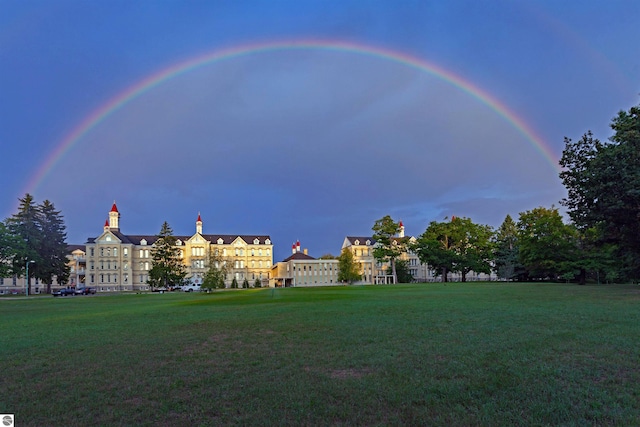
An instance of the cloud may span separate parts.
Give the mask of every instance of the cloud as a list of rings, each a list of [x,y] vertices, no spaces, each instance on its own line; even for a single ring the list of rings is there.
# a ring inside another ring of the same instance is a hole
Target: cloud
[[[306,235],[321,253],[338,252],[344,235],[370,232],[374,220],[388,213],[397,214],[420,233],[429,222],[451,212],[494,224],[526,205],[538,206],[562,195],[555,172],[538,150],[502,117],[476,99],[436,77],[390,61],[340,52],[316,52],[284,51],[254,55],[211,64],[172,79],[132,101],[95,127],[59,162],[43,188],[52,200],[65,199],[69,228],[98,234],[112,199],[117,199],[124,216],[124,233],[155,233],[164,219],[169,221],[176,232],[192,232],[197,211],[212,220],[206,224],[207,232],[266,233],[285,249],[291,240]],[[78,179],[82,181],[72,201],[64,184]]]

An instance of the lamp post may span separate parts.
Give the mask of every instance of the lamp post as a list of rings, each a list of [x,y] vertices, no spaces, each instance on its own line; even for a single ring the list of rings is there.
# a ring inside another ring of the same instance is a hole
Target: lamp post
[[[36,262],[32,260],[30,260],[26,262],[26,295],[28,298],[29,294],[29,264],[34,263]]]

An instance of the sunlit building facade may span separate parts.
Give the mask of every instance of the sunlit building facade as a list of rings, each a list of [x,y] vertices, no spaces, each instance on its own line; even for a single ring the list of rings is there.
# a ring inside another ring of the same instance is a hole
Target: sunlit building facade
[[[85,281],[88,286],[95,286],[99,292],[122,291],[148,291],[149,272],[152,267],[152,253],[153,245],[158,237],[154,235],[125,235],[120,230],[120,214],[114,202],[102,232],[98,237],[89,239],[86,244],[86,272]],[[269,235],[228,235],[204,234],[202,218],[198,214],[194,234],[189,236],[176,236],[176,246],[187,269],[187,279],[200,283],[212,262],[225,263],[228,271],[225,282],[229,286],[234,278],[241,284],[246,278],[252,286],[258,278],[264,287],[268,285],[272,266],[273,248]]]

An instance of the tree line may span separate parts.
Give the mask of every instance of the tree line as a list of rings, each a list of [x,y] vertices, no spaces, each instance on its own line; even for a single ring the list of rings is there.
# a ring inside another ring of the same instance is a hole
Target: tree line
[[[559,202],[567,208],[570,221],[566,223],[556,207],[540,207],[520,213],[517,222],[508,214],[497,230],[463,217],[431,222],[424,232],[414,241],[399,236],[400,224],[387,215],[376,221],[372,228],[375,245],[373,255],[377,261],[389,264],[394,282],[411,280],[408,267],[400,255],[410,250],[446,281],[449,272],[460,273],[464,282],[469,272],[486,273],[493,271],[502,279],[523,281],[536,280],[574,280],[584,285],[587,280],[602,281],[638,281],[640,277],[640,105],[618,113],[611,123],[613,134],[606,142],[598,141],[589,130],[577,141],[566,138],[560,164],[563,168],[559,176],[567,190],[567,197]],[[0,277],[28,274],[44,283],[49,293],[54,276],[61,284],[68,281],[66,230],[61,214],[48,199],[38,205],[29,193],[20,200],[18,212],[0,223]],[[186,279],[186,268],[180,259],[171,228],[165,221],[154,245],[152,269],[149,274],[149,284],[153,287],[182,284]],[[209,288],[222,287],[230,266],[213,253],[203,285]],[[344,251],[339,257],[339,280],[351,282],[361,279],[361,273],[350,251]],[[240,286],[235,279],[232,287],[249,287],[246,279]]]
[[[637,281],[640,277],[640,106],[634,106],[628,112],[620,111],[610,124],[614,133],[608,142],[598,141],[589,130],[577,143],[567,137],[560,162],[563,170],[559,175],[569,194],[560,203],[567,208],[570,221],[565,223],[557,207],[540,207],[520,213],[517,222],[508,214],[496,231],[487,225],[473,223],[472,219],[453,217],[440,222],[432,221],[423,233],[413,243],[406,237],[399,237],[400,225],[388,215],[376,221],[373,227],[373,238],[376,242],[373,254],[377,261],[388,264],[395,282],[402,281],[398,274],[398,266],[403,267],[402,254],[410,250],[446,282],[448,273],[460,273],[464,282],[468,272],[487,273],[494,271],[501,279],[521,281],[542,280],[572,280],[582,284],[591,281]],[[339,259],[346,269],[341,279],[351,282],[358,280],[359,272],[352,257],[344,250]]]
[[[61,212],[57,210],[52,202],[46,200],[38,205],[31,194],[26,194],[19,202],[18,212],[0,223],[0,277],[20,276],[25,277],[28,269],[29,278],[36,278],[46,285],[46,292],[50,293],[54,278],[61,284],[66,284],[69,278],[70,268],[67,263],[68,247],[66,240],[66,228]],[[28,279],[29,293],[31,293],[31,284]]]

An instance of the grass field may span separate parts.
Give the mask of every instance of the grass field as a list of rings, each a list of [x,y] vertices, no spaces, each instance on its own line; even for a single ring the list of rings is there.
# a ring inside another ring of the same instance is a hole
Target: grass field
[[[413,285],[243,290],[201,294],[179,293],[26,299],[5,298],[0,300],[0,413],[14,413],[18,426],[146,425],[488,425],[640,425],[640,287],[628,285],[586,286],[551,284],[435,284]]]

